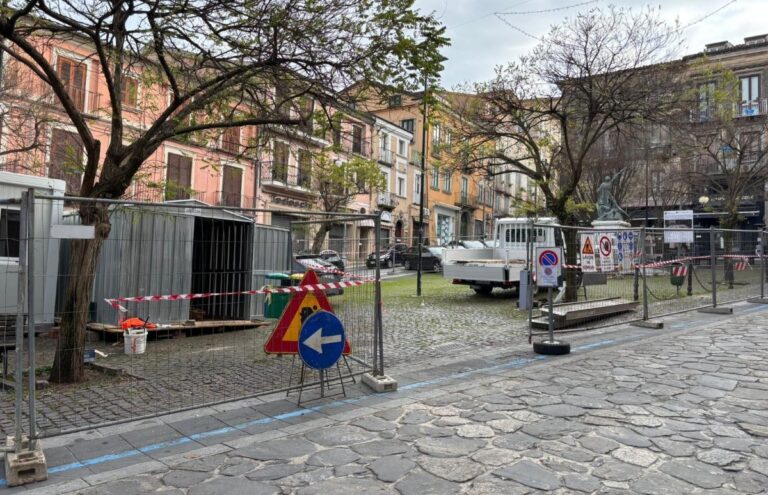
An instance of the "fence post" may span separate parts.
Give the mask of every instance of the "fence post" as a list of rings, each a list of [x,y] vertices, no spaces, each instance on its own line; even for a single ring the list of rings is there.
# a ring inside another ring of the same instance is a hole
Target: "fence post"
[[[766,246],[766,233],[764,229],[760,235],[761,247],[760,251],[761,267],[761,273],[760,280],[761,278],[760,289],[760,296],[761,300],[765,298],[764,289],[766,274],[765,252]]]
[[[639,298],[639,277],[640,267],[635,263],[634,269],[633,284],[633,300],[638,302]]]
[[[717,285],[716,256],[715,228],[716,227],[710,225],[710,260],[711,272],[712,294],[712,307],[715,308],[717,307]]]
[[[23,426],[22,421],[23,386],[23,355],[24,333],[24,312],[26,307],[27,273],[27,249],[28,227],[27,213],[28,203],[27,197],[29,193],[25,191],[22,195],[20,211],[19,264],[17,291],[16,339],[14,380],[15,394],[15,428],[14,447],[16,453],[20,453],[22,449]]]
[[[34,281],[35,273],[34,234],[35,230],[34,223],[35,196],[34,189],[29,189],[26,199],[28,228],[27,229],[27,288],[28,294],[27,298],[28,318],[28,356],[29,372],[28,376],[29,428],[29,449],[34,451],[36,442],[36,385],[35,340],[35,286]]]
[[[529,305],[528,310],[528,339],[530,344],[532,340],[532,324],[534,288],[533,287],[533,273],[534,229],[534,224],[533,220],[529,220],[529,231],[527,239],[526,251],[527,251],[526,257],[528,285],[528,301]]]
[[[642,269],[643,300],[643,321],[648,321],[648,295],[647,284],[646,261],[646,230],[643,226],[640,233],[641,239],[641,257],[640,257]]]
[[[687,280],[687,294],[688,296],[692,296],[692,290],[693,285],[692,281],[693,275],[693,261],[689,259],[688,263]]]
[[[381,247],[381,220],[380,215],[376,215],[374,219],[375,227],[375,248],[374,252],[378,254],[375,256],[375,284],[374,335],[374,376],[384,376],[383,352],[382,311],[381,288],[380,282],[381,266],[379,254]]]

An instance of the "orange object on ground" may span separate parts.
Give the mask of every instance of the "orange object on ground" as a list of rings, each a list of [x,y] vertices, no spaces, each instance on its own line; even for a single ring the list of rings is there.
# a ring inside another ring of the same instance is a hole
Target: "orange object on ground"
[[[147,323],[143,320],[139,318],[135,317],[124,320],[121,324],[122,329],[126,330],[132,328],[145,328],[145,323],[147,329],[154,329],[158,327],[155,324]]]

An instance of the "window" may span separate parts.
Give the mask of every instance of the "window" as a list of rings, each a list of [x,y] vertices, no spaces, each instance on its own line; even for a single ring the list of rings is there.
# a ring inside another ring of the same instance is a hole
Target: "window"
[[[77,133],[70,132],[59,129],[53,129],[51,137],[49,170],[48,175],[52,178],[64,180],[66,183],[66,194],[77,194],[80,188],[84,154],[80,138]]]
[[[390,96],[389,101],[389,107],[391,108],[400,107],[402,104],[402,96],[398,94]]]
[[[19,258],[20,227],[20,214],[19,210],[0,209],[0,258],[8,257],[9,258]]]
[[[441,128],[439,123],[433,126],[432,131],[432,145],[433,149],[438,147],[440,145],[441,139]]]
[[[414,173],[414,186],[413,199],[413,203],[419,204],[421,196],[421,183],[422,177],[420,173]]]
[[[758,115],[760,112],[759,102],[760,96],[760,76],[757,75],[740,77],[741,89],[741,102],[740,115],[745,116],[749,116]]]
[[[451,192],[452,179],[452,175],[450,171],[445,171],[444,174],[444,183],[443,188],[444,192]]]
[[[440,173],[439,168],[438,166],[433,166],[431,186],[434,189],[439,189],[439,177]]]
[[[86,67],[84,63],[76,61],[66,57],[60,56],[57,62],[57,73],[67,92],[78,110],[84,111],[86,78]]]
[[[390,174],[388,170],[384,169],[382,171],[384,186],[381,190],[381,192],[389,192],[390,188]]]
[[[462,177],[461,180],[461,197],[462,201],[466,203],[468,200],[468,178],[466,177]]]
[[[407,175],[399,173],[397,175],[396,194],[401,197],[405,197],[407,189]]]
[[[311,185],[312,157],[311,152],[300,148],[298,155],[298,159],[299,163],[298,168],[298,172],[297,185],[306,189],[310,189]]]
[[[240,146],[241,136],[240,127],[229,127],[224,130],[221,139],[221,149],[227,152],[234,154],[238,154],[240,151]]]
[[[363,131],[362,127],[357,125],[352,125],[352,152],[360,154],[363,154]]]
[[[278,141],[275,141],[273,147],[273,161],[272,180],[287,183],[288,175],[289,147],[287,143]]]
[[[714,109],[714,95],[716,87],[715,82],[709,81],[711,82],[702,83],[698,85],[698,104],[699,118],[698,120],[702,122],[711,120]]]
[[[125,106],[131,108],[136,108],[138,100],[138,79],[129,76],[123,75],[123,78],[121,82],[121,103]]]
[[[407,131],[412,133],[414,132],[415,124],[415,120],[413,119],[403,119],[405,120],[401,120],[401,128],[402,128]]]
[[[452,140],[452,133],[450,129],[446,129],[444,135],[444,148],[449,151],[451,150]]]
[[[398,155],[402,157],[407,157],[407,143],[406,141],[402,139],[398,139]]]
[[[191,186],[192,158],[182,155],[169,152],[167,160],[167,170],[165,200],[185,199],[189,199],[189,193]]]
[[[237,207],[241,207],[241,196],[243,171],[241,168],[228,165],[224,165],[223,170],[221,204],[224,206]]]
[[[382,132],[380,135],[380,160],[384,163],[390,164],[393,162],[390,147],[390,135]]]
[[[313,131],[314,117],[314,100],[310,98],[304,97],[299,100],[299,108],[298,108],[301,121],[298,129],[310,135]]]

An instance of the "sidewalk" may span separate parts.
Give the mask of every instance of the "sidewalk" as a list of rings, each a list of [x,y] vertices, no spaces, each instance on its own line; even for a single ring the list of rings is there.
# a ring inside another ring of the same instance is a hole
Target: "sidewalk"
[[[764,493],[768,483],[768,326],[764,306],[737,305],[733,318],[689,313],[669,320],[663,332],[625,327],[573,338],[574,352],[568,357],[547,358],[531,354],[529,345],[503,355],[488,352],[458,363],[446,358],[423,363],[419,369],[393,370],[401,389],[394,394],[376,395],[359,386],[348,389],[348,398],[309,403],[309,409],[297,409],[294,397],[277,396],[46,440],[51,479],[43,484],[0,491],[4,493],[187,493],[191,495],[227,493],[366,494],[520,494],[541,491],[560,493]]]

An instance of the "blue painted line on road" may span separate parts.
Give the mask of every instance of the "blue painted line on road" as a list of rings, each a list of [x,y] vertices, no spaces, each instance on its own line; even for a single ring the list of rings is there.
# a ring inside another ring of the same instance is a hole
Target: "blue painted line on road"
[[[52,474],[64,472],[132,457],[162,449],[185,444],[198,440],[239,431],[252,426],[268,424],[278,421],[298,417],[320,411],[354,403],[375,395],[369,394],[356,398],[343,399],[312,407],[299,409],[269,417],[252,420],[239,424],[184,436],[176,439],[122,452],[97,457],[49,468],[48,472]],[[501,370],[519,368],[532,363],[552,358],[553,356],[538,355],[530,358],[517,358],[505,363],[484,368],[460,372],[445,376],[401,386],[399,390],[413,390],[459,378]],[[618,344],[638,340],[644,337],[640,335],[611,339],[606,339],[595,342],[574,347],[574,351],[584,351],[604,347],[611,344]],[[755,312],[768,309],[762,305],[739,312],[738,315]],[[706,322],[710,320],[696,320],[692,322],[683,322],[688,327],[693,323]],[[0,478],[0,487],[4,487],[7,483],[6,479]],[[382,394],[374,394],[378,397],[393,395],[397,392]]]

